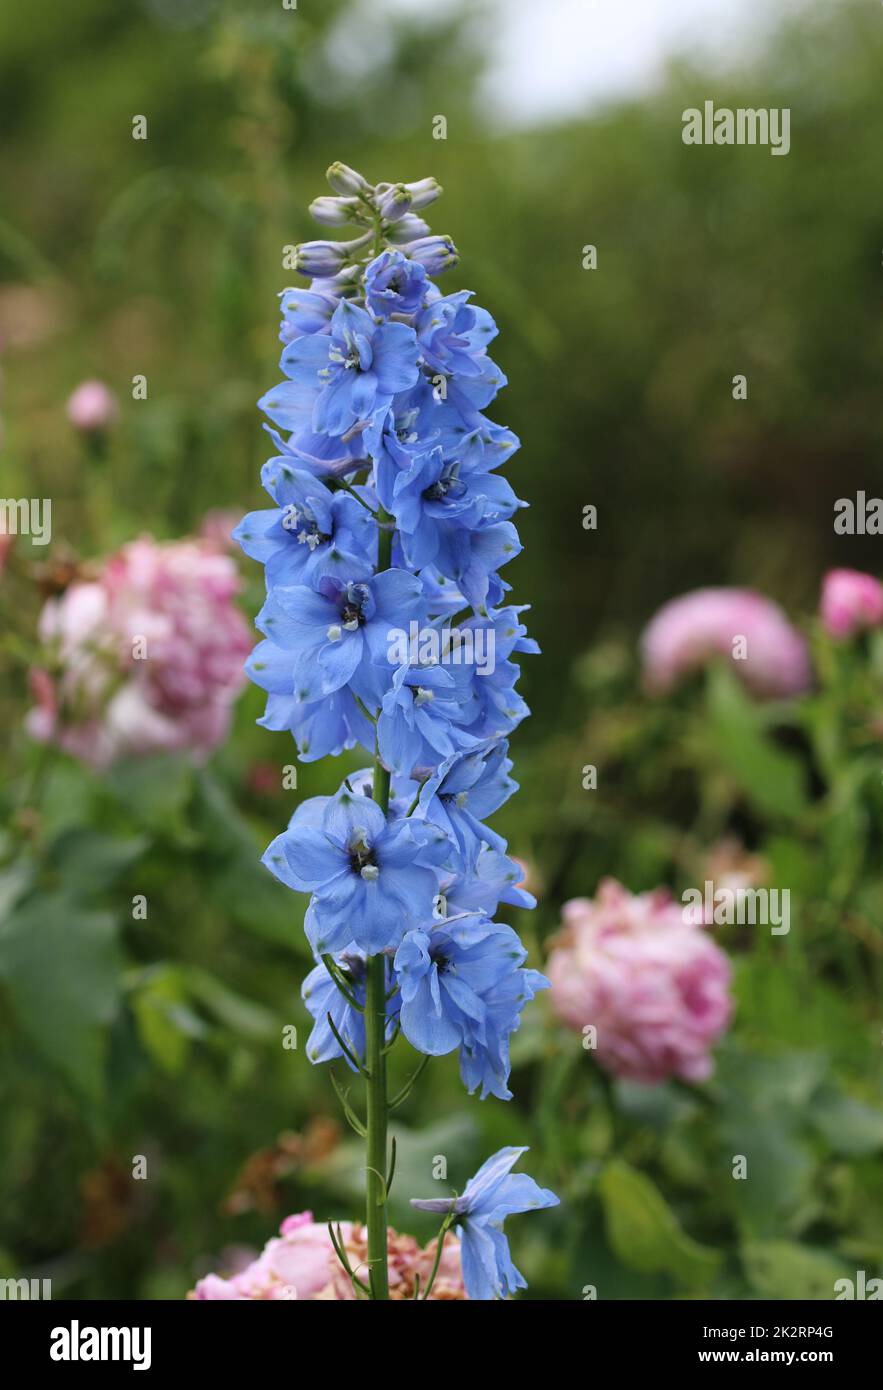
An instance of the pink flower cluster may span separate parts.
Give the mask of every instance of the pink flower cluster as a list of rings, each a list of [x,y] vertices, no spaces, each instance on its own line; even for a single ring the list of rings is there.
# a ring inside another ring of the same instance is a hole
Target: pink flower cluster
[[[883,585],[873,576],[850,569],[834,569],[827,573],[823,582],[820,606],[820,614],[824,628],[834,639],[843,640],[851,637],[862,630],[883,626]]]
[[[248,1300],[353,1301],[357,1295],[333,1248],[326,1224],[316,1224],[310,1211],[287,1217],[281,1226],[279,1237],[270,1239],[261,1254],[240,1272],[226,1279],[212,1273],[199,1281],[190,1297],[199,1301],[216,1300],[239,1301]],[[418,1289],[426,1289],[435,1260],[436,1241],[421,1248],[413,1237],[400,1235],[390,1228],[388,1236],[390,1300],[410,1301]],[[448,1234],[429,1301],[465,1300],[466,1296],[461,1271],[459,1242]],[[340,1230],[351,1267],[358,1278],[366,1280],[367,1244],[365,1229],[357,1224],[341,1223]]]
[[[664,605],[655,615],[641,638],[645,684],[652,693],[666,693],[688,673],[706,665],[716,657],[726,658],[750,690],[759,697],[776,698],[800,694],[809,689],[812,680],[807,644],[775,603],[752,590],[733,588],[703,588],[679,597]]]
[[[708,1078],[713,1068],[710,1049],[727,1027],[732,1012],[730,961],[700,925],[686,921],[682,908],[665,889],[633,896],[615,880],[603,880],[594,899],[574,899],[563,907],[563,930],[554,945],[547,967],[553,1007],[564,1022],[588,1038],[587,1028],[594,1027],[595,1055],[602,1066],[616,1076],[653,1084],[674,1076],[693,1083]]]
[[[182,750],[205,757],[227,734],[233,701],[244,684],[243,663],[252,645],[248,624],[233,602],[241,584],[234,561],[208,540],[186,540],[162,543],[145,536],[130,543],[101,564],[94,580],[73,582],[59,597],[48,600],[40,617],[39,634],[47,649],[47,663],[31,671],[31,687],[37,703],[28,716],[28,731],[39,741],[52,742],[94,766],[104,767],[120,756]]]
[[[656,613],[640,639],[645,686],[653,694],[665,694],[690,672],[705,667],[714,659],[726,658],[747,687],[759,698],[779,698],[803,694],[811,687],[812,678],[807,645],[779,607],[764,596],[750,590],[723,587],[698,589],[668,602]],[[883,584],[870,574],[842,568],[829,571],[823,579],[819,613],[823,630],[840,642],[862,631],[883,626]]]

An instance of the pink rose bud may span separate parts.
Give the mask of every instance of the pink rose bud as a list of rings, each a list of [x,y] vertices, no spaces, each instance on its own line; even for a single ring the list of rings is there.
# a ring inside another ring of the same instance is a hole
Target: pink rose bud
[[[584,1044],[603,1068],[616,1076],[654,1085],[674,1076],[690,1082],[705,1080],[713,1070],[710,1049],[727,1027],[732,1011],[730,988],[731,971],[728,957],[665,889],[633,896],[615,880],[602,881],[595,899],[576,899],[563,907],[563,929],[547,962],[552,1006],[563,1021],[583,1036]]]
[[[118,416],[118,404],[115,396],[105,384],[97,380],[87,380],[79,385],[68,399],[66,410],[69,420],[74,427],[85,433],[91,433],[106,429]]]
[[[733,671],[754,694],[762,698],[781,698],[802,693],[809,689],[812,677],[806,643],[776,604],[758,593],[740,588],[702,588],[670,601],[657,612],[640,639],[645,684],[652,694],[666,693],[687,674],[710,664],[715,658],[725,658]]]
[[[820,605],[820,614],[824,628],[832,637],[841,640],[851,637],[859,631],[883,625],[883,585],[871,575],[850,569],[833,569],[826,574],[823,581]]]

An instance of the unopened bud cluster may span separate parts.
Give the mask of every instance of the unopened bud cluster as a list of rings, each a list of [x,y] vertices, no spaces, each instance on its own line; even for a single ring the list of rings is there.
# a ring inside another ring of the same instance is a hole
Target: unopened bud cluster
[[[382,183],[372,185],[358,172],[337,161],[327,170],[327,178],[335,196],[323,195],[313,201],[309,210],[316,221],[327,227],[350,229],[362,233],[347,241],[319,240],[302,243],[297,249],[296,267],[302,274],[316,279],[333,280],[342,289],[353,283],[353,269],[362,266],[387,245],[394,245],[407,257],[421,263],[429,275],[435,275],[455,265],[459,258],[451,238],[433,234],[425,220],[417,214],[440,196],[442,188],[431,176],[411,183]]]

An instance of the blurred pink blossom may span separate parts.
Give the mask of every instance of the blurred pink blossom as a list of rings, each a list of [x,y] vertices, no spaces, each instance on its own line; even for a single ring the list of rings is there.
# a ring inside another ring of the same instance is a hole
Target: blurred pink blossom
[[[227,1279],[212,1273],[199,1281],[190,1297],[198,1301],[286,1300],[311,1301],[354,1301],[355,1292],[334,1251],[326,1224],[314,1224],[311,1212],[288,1216],[280,1228],[280,1236],[269,1240],[262,1253],[247,1268]],[[412,1237],[399,1235],[390,1228],[388,1238],[390,1297],[393,1301],[412,1300],[418,1283],[421,1290],[426,1288],[435,1258],[435,1241],[423,1248]],[[459,1241],[448,1235],[429,1301],[462,1300],[466,1297],[461,1274]],[[367,1248],[364,1227],[341,1222],[340,1230],[352,1271],[364,1281],[367,1269]]]
[[[28,716],[28,731],[39,741],[54,742],[77,757],[101,768],[122,755],[181,750],[205,757],[227,734],[233,701],[244,684],[243,662],[252,644],[248,624],[233,602],[241,583],[234,561],[206,541],[192,540],[158,543],[146,536],[128,544],[102,564],[94,581],[77,581],[44,605],[38,631],[49,652],[46,667],[31,672],[31,687],[37,703]]]
[[[820,614],[824,628],[832,637],[843,640],[861,630],[877,627],[883,624],[883,586],[874,576],[854,570],[841,568],[828,571],[823,581],[820,605]]]
[[[596,1030],[595,1054],[602,1067],[617,1076],[653,1085],[673,1076],[695,1083],[710,1076],[713,1066],[710,1049],[727,1027],[732,1012],[730,960],[699,925],[686,921],[683,908],[665,889],[633,896],[614,879],[603,880],[594,899],[574,899],[563,906],[563,930],[554,944],[547,966],[553,1007],[564,1022],[582,1034],[591,1025]]]
[[[705,666],[718,655],[729,660],[735,673],[756,696],[773,698],[805,693],[812,681],[807,645],[776,603],[751,590],[720,587],[699,589],[668,602],[656,613],[641,638],[644,677],[647,688],[654,694],[667,692],[687,673]],[[744,639],[744,654],[740,654],[738,639]]]
[[[91,433],[105,429],[115,420],[118,414],[118,406],[116,398],[110,389],[100,380],[86,380],[76,388],[67,401],[66,412],[70,423],[79,430],[85,433]]]
[[[199,529],[200,537],[213,543],[218,549],[227,550],[238,555],[240,551],[237,543],[232,540],[232,532],[243,519],[243,511],[231,508],[215,508],[206,513]]]

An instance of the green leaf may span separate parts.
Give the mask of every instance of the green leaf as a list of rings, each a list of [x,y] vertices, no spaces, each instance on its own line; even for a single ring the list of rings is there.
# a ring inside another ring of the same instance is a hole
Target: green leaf
[[[212,862],[205,881],[212,900],[240,925],[271,941],[283,944],[307,957],[311,954],[302,930],[308,895],[294,893],[276,880],[260,861],[263,848],[222,784],[208,772],[202,770],[198,775],[193,821],[204,838],[206,858]]]
[[[834,1087],[824,1089],[816,1098],[809,1114],[810,1122],[826,1140],[834,1153],[849,1157],[859,1157],[883,1150],[883,1113]]]
[[[655,1185],[643,1174],[618,1159],[603,1168],[599,1182],[608,1239],[619,1259],[629,1267],[643,1273],[668,1272],[688,1287],[701,1288],[708,1284],[719,1266],[721,1257],[718,1252],[700,1245],[683,1231],[676,1217]]]
[[[236,993],[208,972],[194,968],[187,970],[187,983],[193,997],[199,1000],[221,1023],[240,1036],[259,1041],[263,1041],[277,1034],[279,1029],[279,1023],[272,1012],[263,1006]]]
[[[173,968],[158,967],[151,970],[146,981],[131,997],[131,1007],[135,1018],[139,1038],[146,1051],[162,1070],[172,1075],[180,1072],[187,1058],[193,1025],[205,1028],[186,1007],[186,993],[178,971]]]
[[[708,672],[707,697],[710,733],[717,758],[754,808],[764,815],[793,817],[803,813],[807,803],[805,776],[802,764],[796,757],[777,746],[764,731],[762,714],[729,671],[717,666]]]
[[[118,949],[116,924],[110,913],[86,911],[62,894],[31,897],[7,919],[0,933],[0,977],[6,985],[18,1021],[38,1051],[80,1091],[95,1101],[100,1096],[108,1027],[116,1013],[119,1001],[121,960]]]
[[[752,1242],[743,1247],[741,1255],[747,1279],[753,1290],[762,1297],[792,1300],[832,1300],[835,1295],[835,1283],[850,1272],[829,1254],[793,1242],[774,1241]]]
[[[107,774],[108,787],[117,799],[139,824],[181,841],[192,841],[193,836],[189,821],[185,814],[194,784],[194,768],[183,756],[159,755],[115,764]]]
[[[133,836],[126,838],[84,828],[66,830],[49,849],[50,864],[62,881],[64,890],[77,897],[97,894],[107,889],[144,853],[150,842],[147,836]]]

